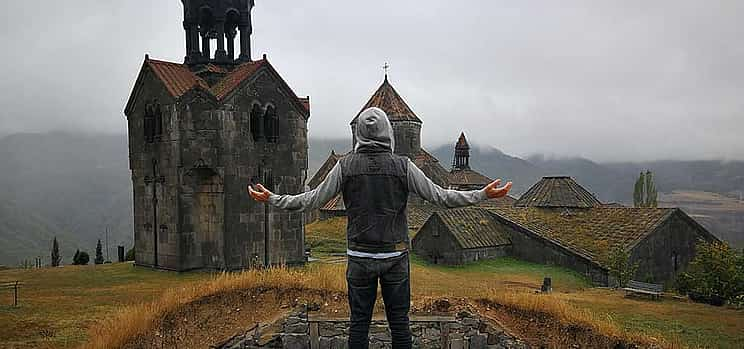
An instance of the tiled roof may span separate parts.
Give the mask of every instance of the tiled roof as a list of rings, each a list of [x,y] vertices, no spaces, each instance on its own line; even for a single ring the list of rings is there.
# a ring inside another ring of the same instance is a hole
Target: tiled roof
[[[257,61],[252,61],[243,63],[230,72],[216,84],[211,89],[212,93],[220,100],[224,98],[244,81],[249,78],[268,62],[265,60],[259,60]]]
[[[422,148],[418,154],[416,154],[412,160],[416,166],[420,168],[433,182],[445,188],[448,186],[449,172],[442,167],[438,159],[426,151]]]
[[[344,211],[346,210],[342,195],[338,194],[319,209],[322,211]]]
[[[501,198],[495,199],[489,199],[482,202],[476,206],[483,207],[512,207],[517,200],[513,197],[509,195]]]
[[[558,177],[544,177],[524,194],[520,198],[515,205],[522,207],[564,207],[585,208],[602,206],[600,201],[592,194],[572,179],[563,175]]]
[[[621,247],[626,249],[630,247],[636,242],[650,233],[677,209],[665,208],[618,208],[602,207],[583,209],[558,208],[516,207],[499,207],[487,209],[500,217],[586,257],[601,265],[606,265],[607,257],[612,250]]]
[[[306,110],[310,110],[310,98],[309,96],[307,97],[302,97],[298,98],[298,99],[302,105],[303,105]]]
[[[496,219],[486,210],[478,208],[461,208],[459,209],[452,209],[435,212],[433,215],[439,218],[446,228],[453,236],[462,248],[477,248],[490,247],[510,244],[511,242],[505,227],[497,223]]]
[[[386,75],[383,83],[351,122],[353,125],[361,112],[371,107],[377,107],[385,111],[390,121],[412,121],[421,122],[421,121],[397,92],[389,82]]]
[[[484,186],[490,183],[493,180],[471,169],[458,169],[450,172],[448,178],[449,183],[451,186],[466,185],[480,185]]]
[[[407,208],[408,228],[415,231],[419,229],[429,218],[432,214],[438,211],[445,210],[446,208],[441,207],[431,204],[427,202],[422,199],[417,199],[415,200],[409,200]]]
[[[325,162],[321,166],[316,172],[313,176],[308,182],[308,186],[312,189],[314,189],[326,178],[328,174],[331,170],[336,164],[345,154],[337,154],[332,150]]]
[[[206,71],[223,74],[227,74],[229,71],[221,67],[215,65],[211,63],[210,63],[205,66]]]
[[[464,134],[464,132],[461,132],[461,135],[460,135],[456,144],[456,149],[458,148],[462,149],[469,148],[469,145]]]
[[[177,98],[181,96],[191,89],[198,86],[208,91],[209,85],[202,79],[189,70],[188,66],[181,64],[174,63],[150,59],[149,58],[144,62],[151,68],[154,73],[163,83],[168,91],[172,96]]]
[[[211,87],[206,81],[192,71],[188,65],[151,59],[146,56],[144,65],[150,67],[158,79],[162,81],[168,91],[174,98],[178,98],[182,96],[191,89],[198,87],[212,95],[218,100],[223,100],[244,81],[252,77],[260,68],[265,67],[275,71],[266,58],[260,60],[242,63],[230,71],[222,67],[210,63],[203,68],[206,71],[219,74],[224,76]],[[279,80],[290,93],[291,97],[295,98],[297,105],[309,113],[310,109],[309,97],[305,98],[300,98],[296,96],[292,90],[279,75]]]

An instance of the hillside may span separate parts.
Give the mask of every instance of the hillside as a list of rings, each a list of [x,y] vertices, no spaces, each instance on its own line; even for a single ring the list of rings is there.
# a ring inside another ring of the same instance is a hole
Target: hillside
[[[0,175],[0,238],[3,248],[0,252],[0,264],[14,265],[22,260],[42,256],[48,264],[52,238],[56,235],[59,241],[64,263],[68,263],[77,248],[93,253],[97,238],[105,239],[103,232],[108,226],[110,251],[114,257],[116,244],[123,244],[128,248],[132,246],[131,207],[131,190],[126,137],[121,135],[49,133],[45,134],[18,134],[0,138],[0,163],[4,164]]]
[[[47,264],[52,237],[58,236],[64,261],[68,263],[76,248],[93,252],[97,238],[104,239],[103,230],[108,227],[111,252],[113,257],[117,243],[130,248],[133,240],[130,173],[128,166],[127,140],[125,135],[81,134],[55,132],[43,134],[15,134],[0,138],[0,243],[3,247],[0,251],[0,264],[14,265],[25,259],[33,260],[34,256],[43,256]],[[603,164],[580,158],[549,159],[537,156],[524,159],[506,154],[496,149],[472,145],[471,166],[491,177],[515,181],[514,195],[518,196],[544,175],[571,175],[605,202],[630,202],[634,180],[641,169],[649,168],[655,172],[657,188],[663,193],[694,190],[735,196],[744,191],[744,162],[698,161],[661,161],[641,163],[619,163]],[[311,139],[309,154],[309,176],[311,177],[333,149],[338,153],[347,152],[351,147],[348,139]],[[714,233],[736,243],[744,240],[744,224],[739,220],[716,214],[711,216],[709,226]],[[452,145],[428,148],[446,168],[452,159]]]
[[[727,196],[710,192],[684,190],[660,195],[659,202],[660,206],[669,207],[680,207],[691,216],[711,231],[716,233],[720,237],[730,242],[737,247],[744,247],[744,201],[739,197]]]

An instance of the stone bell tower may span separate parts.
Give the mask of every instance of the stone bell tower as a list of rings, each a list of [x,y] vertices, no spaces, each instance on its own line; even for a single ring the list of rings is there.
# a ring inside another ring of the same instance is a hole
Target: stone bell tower
[[[185,63],[190,65],[211,63],[220,64],[237,64],[251,60],[251,42],[252,26],[251,11],[255,5],[254,0],[182,0],[184,8],[184,17],[183,26],[185,31],[186,45],[186,52]],[[239,52],[236,52],[236,40],[239,36]]]
[[[250,48],[252,0],[183,0],[186,55],[184,63],[168,62],[145,56],[125,110],[128,126],[130,167],[132,174],[136,264],[155,268],[182,271],[197,269],[231,270],[279,264],[299,264],[305,261],[303,217],[301,213],[283,211],[255,202],[246,193],[246,184],[260,182],[279,194],[303,192],[307,166],[307,123],[310,116],[310,99],[298,97],[265,56],[253,61]]]

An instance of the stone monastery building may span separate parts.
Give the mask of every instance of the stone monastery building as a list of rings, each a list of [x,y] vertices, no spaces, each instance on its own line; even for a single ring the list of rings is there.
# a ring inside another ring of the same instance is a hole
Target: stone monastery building
[[[133,187],[136,264],[177,271],[196,269],[237,269],[259,265],[282,263],[304,263],[304,227],[302,214],[285,212],[255,202],[244,192],[247,183],[260,182],[279,192],[301,193],[307,176],[307,124],[310,113],[309,97],[299,98],[265,56],[255,61],[251,55],[251,44],[253,0],[183,0],[186,56],[183,63],[169,62],[153,59],[146,55],[125,110],[128,123],[130,165]]]

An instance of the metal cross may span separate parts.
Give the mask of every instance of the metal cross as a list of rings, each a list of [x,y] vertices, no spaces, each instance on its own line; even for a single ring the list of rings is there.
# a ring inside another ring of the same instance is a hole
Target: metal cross
[[[386,61],[385,63],[382,68],[383,68],[384,71],[386,76],[387,76],[387,74],[390,68],[390,66]]]

